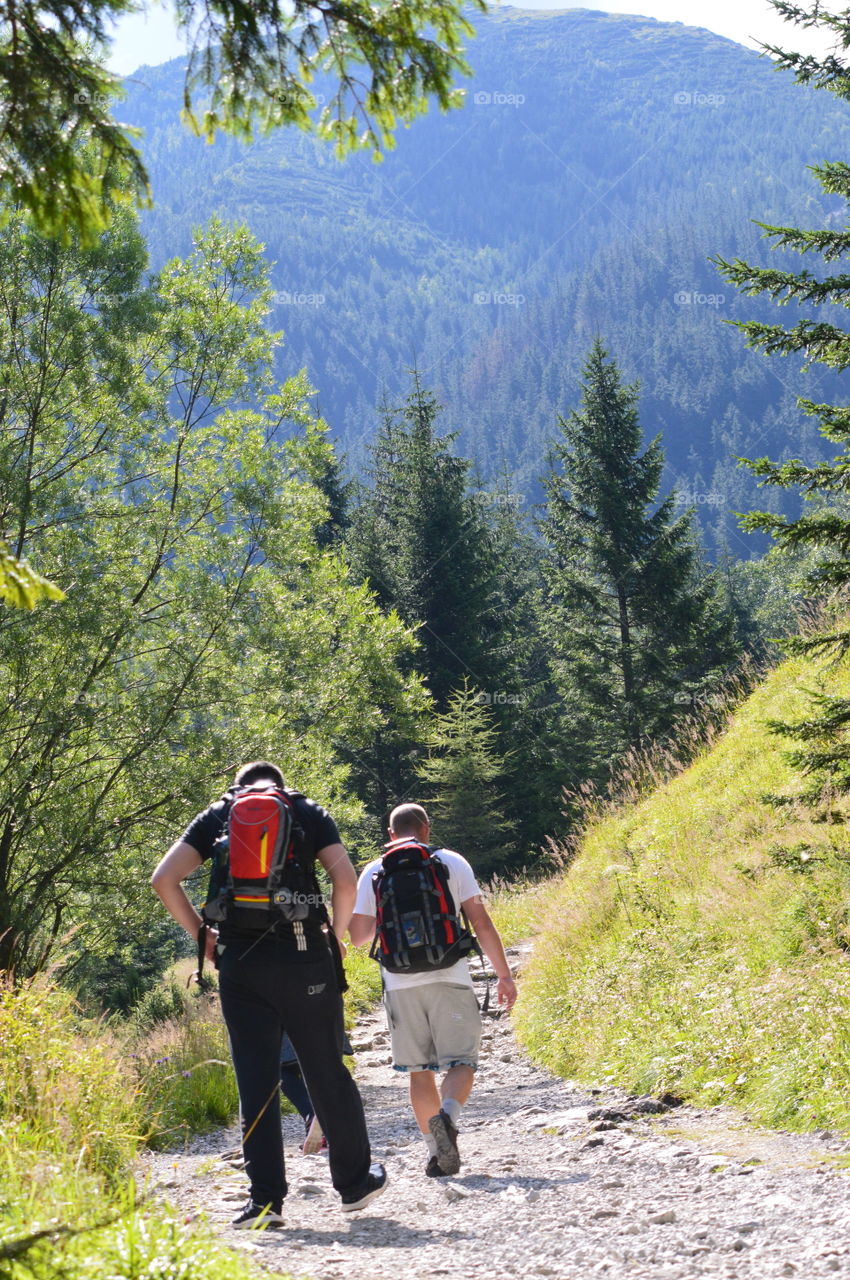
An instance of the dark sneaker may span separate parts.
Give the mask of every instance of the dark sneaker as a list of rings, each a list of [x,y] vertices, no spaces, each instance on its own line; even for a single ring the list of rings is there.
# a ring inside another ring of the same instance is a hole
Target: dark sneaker
[[[380,1164],[372,1164],[363,1188],[358,1192],[343,1196],[341,1208],[345,1212],[351,1212],[364,1208],[381,1194],[385,1190],[388,1180],[385,1168]]]
[[[432,1178],[440,1178],[450,1176],[441,1169],[437,1155],[432,1155],[429,1159],[425,1169],[425,1176]]]
[[[444,1111],[442,1110],[436,1115],[431,1117],[428,1123],[430,1132],[437,1144],[437,1158],[441,1169],[445,1175],[456,1175],[459,1171],[461,1162],[457,1143],[458,1131]]]
[[[263,1206],[255,1204],[250,1198],[242,1211],[230,1224],[233,1228],[253,1230],[276,1229],[284,1226],[284,1220],[279,1211],[275,1211],[268,1205]]]

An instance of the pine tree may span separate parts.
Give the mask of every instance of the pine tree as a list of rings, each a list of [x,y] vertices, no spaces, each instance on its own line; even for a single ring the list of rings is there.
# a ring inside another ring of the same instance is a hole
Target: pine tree
[[[479,876],[489,877],[503,868],[512,844],[509,826],[504,813],[504,801],[497,785],[507,772],[507,764],[499,750],[498,731],[486,702],[488,695],[479,693],[466,682],[450,696],[447,710],[435,720],[428,742],[430,755],[420,763],[417,773],[430,792],[426,799],[434,830],[433,842],[455,848],[470,861]]]
[[[625,751],[669,733],[682,706],[690,705],[733,656],[732,627],[720,604],[717,583],[702,567],[689,510],[677,515],[675,493],[658,502],[663,456],[658,436],[644,448],[637,407],[638,387],[622,385],[618,368],[597,338],[585,363],[582,407],[560,422],[562,437],[553,448],[552,469],[546,480],[548,503],[542,528],[553,552],[549,573],[550,634],[557,678],[563,694],[565,728],[586,750],[577,772],[591,778]]]
[[[468,483],[469,461],[451,453],[457,433],[437,434],[440,405],[414,372],[413,386],[400,409],[383,406],[381,426],[372,449],[371,489],[367,490],[354,517],[350,548],[354,569],[367,580],[384,607],[395,609],[406,624],[416,629],[421,648],[418,665],[439,710],[446,709],[451,691],[467,676],[483,689],[501,688],[500,642],[503,623],[496,604],[500,572],[490,531]]]
[[[400,407],[382,406],[381,423],[372,446],[368,479],[354,513],[347,545],[355,574],[368,581],[385,611],[396,610],[406,624],[415,630],[421,646],[410,661],[432,694],[437,714],[447,712],[456,691],[466,680],[489,698],[500,750],[513,761],[507,783],[509,818],[516,858],[524,862],[560,816],[557,807],[558,782],[551,743],[546,742],[540,703],[551,701],[547,657],[538,629],[539,549],[523,529],[515,492],[487,493],[469,486],[469,462],[452,454],[456,433],[438,433],[439,405],[414,372],[412,390]],[[363,798],[376,812],[416,789],[415,759],[422,754],[428,723],[403,727],[388,723],[375,738],[373,750],[351,762]]]
[[[803,412],[819,421],[821,434],[840,450],[832,460],[809,465],[800,459],[775,462],[763,457],[748,463],[763,484],[799,489],[810,507],[795,520],[767,512],[752,512],[744,519],[744,528],[770,532],[781,550],[814,556],[814,564],[802,575],[801,584],[815,597],[832,597],[834,607],[824,612],[824,625],[782,643],[793,653],[845,659],[850,651],[850,616],[847,606],[850,566],[850,407],[818,403],[801,396],[796,402]],[[765,295],[782,304],[792,303],[813,309],[789,327],[752,321],[738,323],[751,345],[769,355],[803,353],[808,361],[842,372],[850,366],[850,333],[815,309],[825,306],[850,306],[850,276],[840,270],[816,276],[806,268],[794,270],[757,267],[737,259],[731,262],[719,257],[715,261],[727,279],[746,295]],[[804,795],[813,803],[827,790],[850,792],[850,699],[814,694],[809,714],[802,722],[774,724],[775,729],[800,743],[789,758],[812,781]],[[840,98],[850,99],[850,65],[845,56],[850,40],[850,13],[827,14],[819,7],[773,2],[783,16],[805,27],[818,26],[835,38],[837,49],[822,58],[772,49],[782,67],[793,70],[798,82],[828,89]],[[846,229],[805,229],[759,223],[774,248],[819,255],[825,266],[850,255],[850,232]],[[811,168],[826,194],[850,201],[850,164],[829,162]]]
[[[350,521],[349,506],[352,483],[344,478],[344,463],[338,458],[329,434],[327,423],[321,418],[308,417],[303,425],[303,442],[301,450],[301,461],[306,478],[322,493],[327,504],[327,518],[316,528],[316,539],[320,547],[325,549],[339,546],[344,541]]]

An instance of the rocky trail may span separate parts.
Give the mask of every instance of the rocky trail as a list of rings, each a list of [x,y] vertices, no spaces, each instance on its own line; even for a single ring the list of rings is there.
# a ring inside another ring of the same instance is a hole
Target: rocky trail
[[[476,1088],[462,1118],[460,1175],[440,1181],[423,1177],[426,1153],[407,1105],[405,1082],[389,1065],[388,1038],[382,1012],[365,1016],[353,1036],[359,1083],[364,1097],[375,1159],[385,1162],[391,1179],[386,1193],[360,1214],[343,1215],[329,1181],[326,1158],[300,1155],[301,1122],[289,1114],[283,1118],[290,1191],[284,1206],[285,1227],[279,1231],[237,1233],[227,1223],[246,1198],[245,1174],[220,1159],[239,1139],[235,1128],[196,1140],[184,1151],[148,1155],[144,1172],[149,1184],[189,1219],[203,1213],[209,1227],[272,1273],[323,1280],[510,1280],[514,1277],[554,1277],[565,1280],[593,1275],[651,1280],[694,1276],[756,1278],[850,1275],[850,1143],[829,1134],[799,1136],[760,1130],[732,1111],[678,1106],[655,1112],[658,1105],[611,1091],[588,1091],[537,1069],[517,1050],[508,1017],[485,1019],[483,1057]]]

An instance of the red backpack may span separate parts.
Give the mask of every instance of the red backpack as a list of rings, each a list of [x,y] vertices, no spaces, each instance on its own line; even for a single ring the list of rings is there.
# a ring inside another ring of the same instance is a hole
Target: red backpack
[[[215,846],[207,900],[202,909],[204,923],[217,925],[225,920],[234,922],[242,929],[264,931],[281,919],[293,923],[310,919],[326,923],[327,915],[312,860],[306,857],[301,848],[303,833],[297,823],[292,798],[299,793],[288,792],[270,782],[263,781],[250,786],[235,788],[224,798],[229,802],[226,830]]]
[[[207,928],[229,922],[240,930],[265,934],[283,920],[294,926],[299,948],[306,945],[304,922],[328,926],[327,938],[334,962],[340,992],[347,988],[340,949],[330,927],[330,919],[315,871],[315,860],[305,850],[305,833],[299,825],[293,802],[301,793],[285,790],[265,779],[249,786],[233,788],[224,798],[227,808],[227,829],[215,843],[207,899],[201,910],[203,923],[199,932],[197,981],[202,985]]]

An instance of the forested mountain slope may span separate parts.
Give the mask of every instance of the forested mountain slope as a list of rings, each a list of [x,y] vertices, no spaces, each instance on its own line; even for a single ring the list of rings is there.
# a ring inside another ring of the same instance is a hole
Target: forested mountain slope
[[[850,126],[847,106],[799,88],[758,55],[708,32],[644,18],[590,12],[539,13],[505,8],[477,22],[465,107],[444,117],[434,110],[399,136],[397,148],[379,165],[360,155],[340,164],[328,148],[289,131],[258,141],[250,148],[228,139],[209,147],[178,124],[183,68],[176,62],[131,76],[122,117],[143,127],[156,204],[146,221],[156,263],[188,248],[191,227],[214,212],[245,221],[267,246],[277,298],[274,320],[285,333],[280,372],[305,364],[320,394],[320,406],[356,466],[376,421],[375,406],[384,391],[395,397],[412,363],[440,397],[485,477],[509,470],[522,492],[533,495],[557,414],[576,404],[579,365],[597,332],[608,341],[626,376],[641,378],[646,431],[663,431],[669,476],[695,502],[714,542],[726,537],[740,554],[756,543],[737,533],[733,512],[752,503],[753,483],[735,468],[732,454],[798,452],[810,429],[794,406],[795,392],[834,395],[837,389],[800,374],[790,362],[770,369],[723,320],[766,313],[765,304],[734,298],[707,260],[710,254],[767,256],[752,218],[817,225],[830,216],[805,165],[847,154]]]

